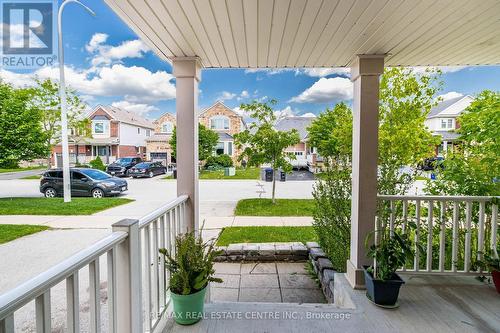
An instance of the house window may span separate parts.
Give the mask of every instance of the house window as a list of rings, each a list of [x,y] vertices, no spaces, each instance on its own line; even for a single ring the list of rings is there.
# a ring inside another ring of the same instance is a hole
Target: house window
[[[227,155],[232,156],[233,154],[233,143],[231,142],[227,142]]]
[[[453,119],[451,118],[447,118],[449,119],[441,119],[441,128],[444,129],[453,129]]]
[[[173,131],[173,123],[171,122],[163,122],[161,131],[162,133],[171,134]]]
[[[215,148],[215,153],[216,155],[220,155],[224,154],[224,142],[218,142]]]
[[[150,137],[150,130],[148,129],[146,129],[146,136],[149,137]]]
[[[210,120],[210,128],[214,130],[225,130],[229,129],[229,118],[224,116],[215,116],[217,117],[212,117]]]
[[[140,128],[137,128],[137,133],[140,134]]]
[[[95,121],[97,122],[93,122],[92,128],[93,134],[104,134],[109,132],[109,124],[108,122],[100,121]]]

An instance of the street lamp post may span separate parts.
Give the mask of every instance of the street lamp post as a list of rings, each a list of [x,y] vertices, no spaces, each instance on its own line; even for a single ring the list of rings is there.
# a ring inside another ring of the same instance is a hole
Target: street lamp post
[[[63,186],[64,202],[71,202],[71,186],[70,181],[69,158],[68,136],[67,121],[67,107],[66,92],[64,70],[64,51],[62,31],[62,14],[66,5],[72,2],[80,5],[88,11],[91,15],[95,16],[95,13],[88,7],[77,0],[65,0],[59,8],[58,15],[58,47],[59,69],[60,74],[59,89],[61,108],[61,125],[62,147],[63,177]]]

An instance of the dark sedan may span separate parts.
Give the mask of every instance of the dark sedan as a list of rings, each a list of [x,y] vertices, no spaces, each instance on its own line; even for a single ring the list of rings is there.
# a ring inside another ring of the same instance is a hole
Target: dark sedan
[[[136,165],[132,168],[130,170],[129,175],[133,177],[134,178],[143,177],[147,177],[151,178],[159,174],[166,174],[167,172],[167,168],[160,162],[144,162]]]
[[[119,159],[112,163],[107,166],[106,171],[108,173],[114,176],[123,176],[128,177],[130,172],[130,169],[137,164],[142,162],[142,159],[138,157],[125,157]]]
[[[105,196],[110,196],[117,195],[128,190],[128,185],[126,180],[116,178],[100,170],[83,168],[73,168],[70,170],[71,184],[71,196],[90,196],[96,198],[101,198]],[[44,194],[45,197],[50,198],[62,195],[63,193],[63,174],[62,169],[54,169],[44,173],[40,182],[40,192]]]

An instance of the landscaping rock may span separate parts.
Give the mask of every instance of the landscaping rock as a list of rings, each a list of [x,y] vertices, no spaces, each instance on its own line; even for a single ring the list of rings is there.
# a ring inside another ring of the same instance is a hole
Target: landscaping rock
[[[228,256],[235,255],[239,255],[243,254],[243,244],[231,244],[227,247],[226,252]]]
[[[318,264],[318,269],[321,273],[326,269],[332,269],[333,271],[333,266],[330,260],[326,258],[320,258],[317,260]]]
[[[321,248],[313,248],[309,250],[309,255],[311,259],[316,260],[320,258],[327,258],[326,254],[324,252]]]
[[[316,242],[306,242],[306,246],[310,251],[313,248],[320,248],[319,244]]]
[[[322,273],[321,282],[323,288],[328,288],[330,281],[334,280],[334,276],[336,272],[332,269],[324,269]]]
[[[291,247],[294,255],[302,255],[307,256],[308,252],[306,246],[301,243],[293,243]]]
[[[274,256],[276,252],[276,249],[274,244],[266,243],[264,243],[259,245],[259,254],[262,256]]]
[[[291,245],[285,244],[276,244],[275,247],[275,251],[277,255],[287,255],[291,254],[292,250],[292,249]]]

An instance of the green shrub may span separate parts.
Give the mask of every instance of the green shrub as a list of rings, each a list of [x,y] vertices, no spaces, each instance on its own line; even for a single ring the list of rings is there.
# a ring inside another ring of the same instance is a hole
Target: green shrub
[[[320,245],[333,264],[335,270],[341,272],[345,272],[350,249],[350,222],[351,218],[350,203],[351,187],[350,168],[335,167],[326,171],[314,186],[313,192],[313,196],[315,200],[315,209],[313,215],[313,226],[318,236],[318,241]]]
[[[90,161],[89,164],[91,168],[96,169],[103,171],[107,170],[106,169],[106,167],[98,155],[95,159]]]
[[[223,155],[214,156],[210,156],[206,159],[205,168],[209,170],[216,170],[227,167],[231,167],[233,166],[233,162],[230,156],[225,154],[221,154]]]
[[[174,293],[180,295],[187,295],[192,294],[206,287],[209,282],[216,282],[221,283],[222,279],[214,277],[215,271],[213,267],[213,261],[222,251],[215,250],[213,241],[203,242],[201,236],[196,237],[192,231],[191,233],[182,234],[176,237],[175,244],[175,254],[171,253],[165,248],[158,250],[165,258],[165,263],[166,269],[171,273],[170,282],[170,290]]]

